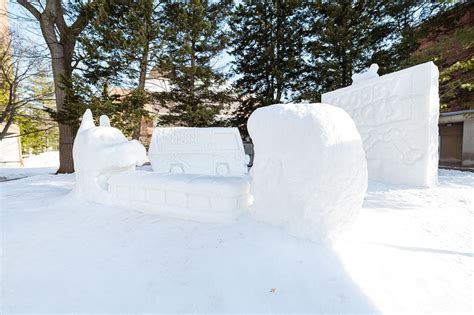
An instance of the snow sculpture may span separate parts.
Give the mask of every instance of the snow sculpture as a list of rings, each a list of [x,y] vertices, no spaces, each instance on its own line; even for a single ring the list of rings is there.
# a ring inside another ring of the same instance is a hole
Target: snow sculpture
[[[423,186],[434,186],[437,181],[438,151],[438,127],[439,107],[438,84],[438,70],[432,61],[379,77],[368,78],[361,80],[356,75],[353,85],[321,95],[323,102],[340,107],[347,111],[354,121],[362,137],[368,162],[369,178],[389,183]]]
[[[150,144],[149,157],[154,171],[159,172],[164,172],[194,174],[221,175],[235,175],[240,176],[247,173],[247,168],[248,158],[246,157],[240,134],[237,128],[188,128],[177,127],[173,128],[155,128],[153,132],[152,140]]]
[[[100,117],[100,127],[95,127],[91,111],[88,109],[85,113],[75,139],[73,147],[73,153],[76,181],[76,193],[88,200],[102,202],[110,202],[108,191],[108,180],[112,175],[126,171],[135,169],[135,165],[140,165],[144,163],[146,159],[146,149],[136,140],[128,141],[124,135],[118,129],[110,127],[110,123],[108,117],[104,115]]]
[[[283,227],[294,235],[315,240],[333,236],[355,217],[361,207],[367,186],[367,166],[360,136],[350,116],[342,109],[326,104],[280,104],[260,108],[253,112],[248,121],[248,129],[254,143],[255,155],[254,163],[250,173],[252,177],[251,192],[254,198],[254,204],[251,208],[252,215],[258,220]]]

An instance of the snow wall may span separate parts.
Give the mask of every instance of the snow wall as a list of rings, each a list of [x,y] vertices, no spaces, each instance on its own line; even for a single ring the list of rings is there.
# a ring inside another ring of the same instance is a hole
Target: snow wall
[[[255,159],[250,173],[252,178],[251,187],[254,203],[250,211],[257,220],[283,227],[292,235],[317,240],[333,237],[355,218],[362,204],[367,187],[367,166],[361,139],[354,123],[348,114],[340,108],[325,104],[279,104],[256,109],[248,119],[248,130],[254,143]]]
[[[376,75],[358,75],[351,86],[333,91],[322,95],[322,102],[340,107],[347,111],[354,121],[362,137],[367,158],[369,179],[390,183],[430,187],[437,183],[438,152],[438,129],[439,107],[438,84],[438,70],[432,61],[396,72],[381,76]]]

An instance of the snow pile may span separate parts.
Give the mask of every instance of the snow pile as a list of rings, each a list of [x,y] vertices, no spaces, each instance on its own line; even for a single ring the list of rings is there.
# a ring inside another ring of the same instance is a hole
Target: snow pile
[[[248,129],[255,146],[255,159],[250,173],[252,177],[251,192],[254,198],[254,204],[251,210],[256,219],[275,225],[284,227],[293,235],[315,240],[333,236],[355,218],[362,204],[367,185],[367,170],[365,157],[360,136],[352,120],[344,110],[327,104],[280,104],[257,109],[249,118]]]
[[[114,174],[129,170],[134,170],[136,165],[142,164],[146,159],[146,149],[136,140],[128,141],[121,131],[110,126],[108,117],[104,115],[100,117],[100,127],[95,127],[91,111],[88,109],[84,115],[73,146],[73,154],[76,178],[76,192],[87,200],[107,202],[109,198],[107,181]]]
[[[322,102],[340,107],[346,111],[354,121],[362,137],[368,165],[369,179],[386,183],[421,186],[434,186],[437,182],[438,154],[438,129],[439,107],[438,84],[438,68],[431,62],[419,65],[378,77],[376,71],[378,67],[374,63],[368,71],[353,76],[353,82],[351,86],[339,89],[322,95]]]

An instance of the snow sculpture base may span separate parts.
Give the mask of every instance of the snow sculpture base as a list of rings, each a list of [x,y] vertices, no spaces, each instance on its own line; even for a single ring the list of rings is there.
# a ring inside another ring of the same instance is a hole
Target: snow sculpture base
[[[283,227],[293,235],[316,240],[333,236],[355,218],[362,204],[367,185],[367,167],[361,139],[353,121],[345,111],[339,108],[325,104],[280,104],[261,108],[253,112],[248,121],[248,129],[254,143],[255,159],[250,173],[252,177],[251,192],[254,198],[254,203],[251,209],[253,216],[260,221]]]
[[[161,173],[142,171],[133,171],[112,176],[108,182],[114,203],[124,207],[152,212],[171,217],[202,222],[214,222],[223,223],[233,221],[247,209],[250,201],[248,176],[240,177],[205,176],[201,175]]]
[[[439,107],[438,84],[438,69],[431,61],[403,70],[378,77],[366,77],[366,80],[357,80],[351,86],[333,91],[322,95],[323,102],[340,107],[347,111],[354,121],[362,137],[368,161],[369,178],[387,183],[426,186],[434,186],[437,182],[438,154],[438,129]]]

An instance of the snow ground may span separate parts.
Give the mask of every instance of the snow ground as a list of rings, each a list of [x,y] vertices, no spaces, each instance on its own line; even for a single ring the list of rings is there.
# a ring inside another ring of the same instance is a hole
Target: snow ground
[[[49,169],[0,170],[0,177],[23,173],[27,178],[0,183],[1,256],[0,313],[124,312],[289,312],[334,313],[473,313],[474,193],[474,173],[440,170],[440,186],[431,190],[371,183],[360,215],[353,227],[331,247],[290,237],[281,230],[257,223],[248,217],[242,217],[235,225],[221,226],[175,220],[151,214],[87,203],[75,199],[69,194],[74,184],[74,175],[49,175]]]

